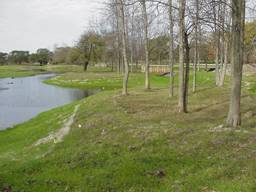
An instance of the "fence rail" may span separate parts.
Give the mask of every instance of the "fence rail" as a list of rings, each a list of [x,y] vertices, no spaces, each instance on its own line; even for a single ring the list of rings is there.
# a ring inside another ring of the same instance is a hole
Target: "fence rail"
[[[170,71],[170,69],[168,65],[150,65],[149,70],[150,72],[155,73],[166,73]],[[207,68],[215,68],[215,64],[207,64]],[[145,72],[145,65],[141,65],[141,72]],[[206,64],[199,64],[200,69],[201,68],[205,68]],[[190,65],[193,66],[193,64]],[[177,65],[174,66],[177,67]]]

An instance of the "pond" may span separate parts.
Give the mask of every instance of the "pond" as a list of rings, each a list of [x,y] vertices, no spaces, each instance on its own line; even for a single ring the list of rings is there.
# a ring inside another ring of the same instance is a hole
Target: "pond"
[[[34,117],[40,113],[56,107],[64,105],[76,100],[86,97],[94,93],[94,91],[88,91],[77,89],[64,88],[46,84],[42,82],[47,79],[56,76],[53,74],[44,74],[35,76],[19,78],[6,78],[0,79],[0,130],[2,130],[24,122]]]

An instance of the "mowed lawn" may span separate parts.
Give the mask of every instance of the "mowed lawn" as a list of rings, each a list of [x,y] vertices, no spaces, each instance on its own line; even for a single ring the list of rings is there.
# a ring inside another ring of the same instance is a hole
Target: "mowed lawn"
[[[173,191],[196,192],[200,191],[205,192],[252,192],[256,190],[256,117],[256,96],[253,92],[255,81],[253,77],[245,77],[243,85],[242,110],[243,126],[236,130],[223,126],[227,113],[229,101],[228,81],[223,88],[215,88],[214,73],[198,72],[198,91],[189,95],[189,113],[181,114],[177,112],[177,88],[173,98],[168,97],[169,77],[161,77],[155,74],[151,76],[151,82],[152,90],[144,91],[144,77],[142,73],[130,74],[129,96],[121,96],[122,75],[115,73],[103,71],[98,72],[94,70],[85,73],[79,70],[65,73],[46,82],[55,85],[88,89],[101,88],[101,92],[88,98],[43,113],[29,121],[0,133],[0,189],[11,186],[12,191],[61,191],[114,191],[135,192],[139,191],[166,192]],[[64,123],[72,114],[78,103],[80,106],[70,132],[61,143],[51,142],[37,146],[32,145],[38,140],[63,127]]]

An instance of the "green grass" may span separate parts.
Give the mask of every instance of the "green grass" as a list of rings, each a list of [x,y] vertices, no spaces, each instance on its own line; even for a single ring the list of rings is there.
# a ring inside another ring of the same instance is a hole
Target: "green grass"
[[[225,121],[228,107],[229,91],[226,83],[225,88],[215,88],[214,83],[214,73],[199,72],[198,77],[198,92],[194,94],[190,93],[188,114],[177,114],[177,95],[172,98],[168,98],[168,77],[151,76],[151,90],[145,92],[143,74],[130,74],[129,96],[120,96],[121,76],[115,73],[107,72],[91,72],[73,71],[62,75],[47,82],[63,86],[69,86],[83,88],[105,88],[103,92],[68,105],[43,113],[27,122],[0,133],[0,189],[6,186],[12,186],[13,191],[54,191],[86,191],[91,192],[100,191],[135,192],[140,191],[165,192],[173,191],[208,192],[212,191],[221,192],[252,192],[256,190],[256,166],[255,162],[256,154],[256,121],[255,116],[248,116],[248,111],[256,115],[256,96],[247,91],[246,82],[255,83],[253,76],[245,78],[242,103],[243,127],[237,131],[213,129]],[[70,134],[66,136],[63,142],[56,144],[52,142],[38,147],[33,146],[34,142],[63,127],[63,121],[71,115],[74,108],[78,103],[81,105],[77,114]]]
[[[73,87],[85,89],[97,88],[101,88],[103,90],[117,90],[122,88],[122,78],[123,78],[122,74],[115,73],[107,71],[96,71],[92,70],[86,73],[82,72],[71,72],[65,73],[56,77],[45,81],[45,83],[52,84],[65,87]],[[197,82],[199,87],[210,87],[214,86],[214,80],[215,78],[214,73],[207,73],[203,71],[199,71],[197,77]],[[144,73],[131,73],[129,77],[129,82],[128,84],[129,88],[140,88],[144,86]],[[157,74],[151,74],[151,88],[166,88],[169,83],[169,78],[165,76],[160,76]],[[177,87],[178,79],[176,74],[174,81]],[[189,84],[192,86],[192,83]],[[192,78],[192,74],[191,76],[190,78]]]
[[[29,64],[25,64],[27,65],[22,64],[24,65],[0,65],[0,78],[15,77],[23,77],[35,75],[45,73],[57,73],[57,74],[69,72],[77,72],[84,73],[83,68],[83,66],[73,65],[63,65],[65,64],[59,65],[51,65],[41,66],[34,64],[35,65]],[[89,67],[88,70],[90,72],[99,71],[106,72],[110,72],[110,68],[103,68]]]
[[[32,66],[22,65],[3,65],[5,66],[0,66],[0,78],[13,77],[22,77],[29,76],[37,74],[44,72],[40,70],[41,68],[36,66],[30,65]]]

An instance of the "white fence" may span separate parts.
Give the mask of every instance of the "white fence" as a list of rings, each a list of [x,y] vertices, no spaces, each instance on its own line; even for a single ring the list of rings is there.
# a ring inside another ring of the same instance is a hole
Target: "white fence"
[[[149,70],[150,72],[155,73],[166,73],[170,71],[170,67],[167,65],[150,65]],[[207,68],[215,68],[215,64],[207,64]],[[145,65],[141,65],[141,72],[145,72]],[[200,64],[199,67],[202,68],[206,68],[206,64]],[[175,67],[178,67],[178,65],[175,65]],[[193,64],[190,65],[193,66]]]

